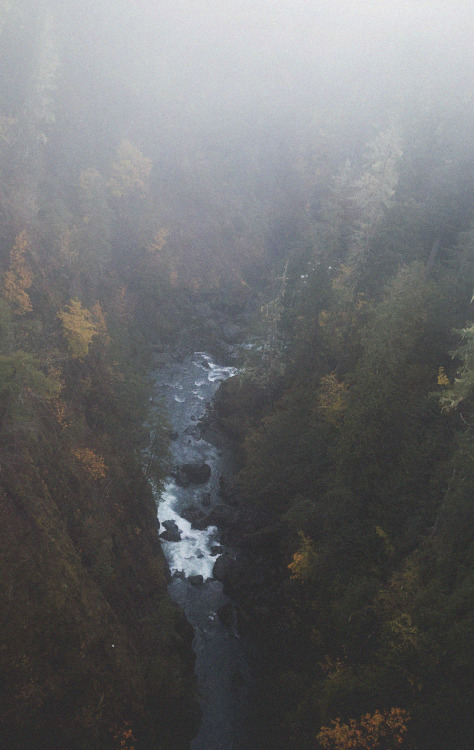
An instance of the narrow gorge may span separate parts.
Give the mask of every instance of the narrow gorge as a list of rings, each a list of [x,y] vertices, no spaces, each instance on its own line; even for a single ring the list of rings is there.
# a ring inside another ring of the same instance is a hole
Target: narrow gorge
[[[156,492],[162,542],[171,577],[169,588],[172,598],[183,610],[194,631],[193,647],[196,655],[196,671],[202,714],[201,727],[191,746],[192,750],[245,750],[252,747],[249,700],[252,677],[247,653],[238,630],[233,603],[224,592],[219,576],[219,562],[233,556],[233,550],[222,544],[219,526],[220,520],[234,511],[222,499],[223,489],[232,474],[234,459],[223,435],[209,443],[202,420],[220,383],[236,374],[236,367],[218,365],[206,352],[195,352],[181,359],[169,355],[152,374],[154,398],[158,403],[158,419],[163,415],[160,403],[164,402],[171,429],[171,458],[172,474],[168,477],[162,493]],[[153,434],[154,407],[152,403],[150,420],[151,434]]]

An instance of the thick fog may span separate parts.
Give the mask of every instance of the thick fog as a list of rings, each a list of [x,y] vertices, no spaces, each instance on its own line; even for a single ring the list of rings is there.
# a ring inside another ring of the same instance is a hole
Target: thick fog
[[[197,664],[212,679],[198,690],[211,711],[214,693],[229,706],[218,721],[225,734],[191,747],[244,748],[233,700],[249,686],[257,699],[245,722],[262,737],[244,750],[391,746],[467,750],[472,725],[465,667],[472,641],[469,512],[472,502],[474,205],[473,78],[474,2],[465,0],[0,0],[0,599],[2,603],[0,743],[12,750],[35,748],[189,748],[199,724],[191,630],[171,602],[149,477],[165,490],[161,510],[166,544],[178,545],[167,560],[195,610]],[[227,580],[240,612],[205,597],[210,586]],[[253,637],[248,666],[234,664],[233,653]],[[223,659],[212,633],[227,628],[230,647]],[[221,683],[214,663],[233,664]]]
[[[21,0],[0,4],[0,16],[3,69],[0,96],[3,117],[16,118],[19,112],[37,112],[39,132],[36,143],[45,143],[50,175],[56,169],[67,181],[91,167],[106,175],[122,140],[131,141],[153,164],[152,180],[156,221],[165,226],[181,226],[180,244],[196,244],[196,253],[220,253],[231,222],[235,257],[244,252],[238,246],[258,246],[260,228],[271,214],[277,217],[314,199],[318,184],[327,190],[331,178],[346,162],[362,165],[368,144],[384,129],[396,126],[405,142],[424,139],[432,158],[440,138],[455,162],[472,158],[472,55],[473,7],[469,2],[406,2],[269,0],[168,0]],[[248,225],[248,236],[243,240],[242,222]]]
[[[423,89],[452,87],[459,92],[468,89],[473,60],[471,51],[473,10],[470,2],[397,1],[379,2],[365,1],[311,2],[307,0],[259,0],[189,1],[116,0],[95,2],[60,2],[63,21],[58,43],[78,52],[77,63],[86,74],[103,75],[110,86],[127,86],[129,97],[136,97],[142,107],[161,109],[166,107],[195,123],[218,127],[233,120],[294,115],[297,111],[352,101],[375,108],[408,94],[416,96]]]

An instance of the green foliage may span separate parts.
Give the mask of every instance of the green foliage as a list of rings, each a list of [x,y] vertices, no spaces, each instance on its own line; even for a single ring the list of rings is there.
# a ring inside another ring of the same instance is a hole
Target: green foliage
[[[354,87],[344,106],[311,99],[306,123],[295,106],[291,118],[238,108],[238,120],[207,116],[202,132],[194,127],[199,96],[167,94],[165,53],[159,98],[150,95],[148,73],[137,88],[124,72],[120,24],[104,24],[111,3],[97,2],[89,16],[78,3],[0,2],[0,267],[2,275],[0,306],[0,589],[2,608],[0,662],[4,692],[0,706],[1,741],[8,748],[109,748],[112,744],[171,750],[188,747],[196,723],[190,630],[167,594],[164,562],[157,540],[156,512],[142,463],[150,432],[147,427],[149,343],[175,342],[179,336],[221,344],[225,317],[259,308],[247,372],[222,385],[213,414],[238,446],[242,467],[236,482],[236,499],[245,515],[242,587],[237,587],[241,619],[256,639],[257,711],[269,720],[262,733],[261,748],[311,750],[315,747],[406,745],[421,750],[468,750],[471,712],[468,663],[472,661],[473,333],[470,312],[473,270],[472,186],[467,149],[471,128],[468,91],[433,96],[424,76],[410,102],[397,90],[378,97],[377,117]],[[148,474],[160,485],[166,465],[166,419],[157,409]],[[144,40],[140,23],[125,36]]]
[[[452,386],[444,391],[440,399],[443,409],[447,411],[457,408],[458,410],[462,403],[472,402],[474,395],[474,324],[471,324],[459,332],[462,342],[460,346],[451,355],[460,360],[462,364],[458,371],[457,375]]]
[[[245,590],[239,591],[241,610],[261,653],[260,689],[270,694],[259,702],[267,748],[314,748],[315,736],[323,747],[389,746],[400,739],[410,747],[467,748],[471,690],[467,687],[461,654],[472,661],[467,633],[472,624],[472,517],[472,325],[466,323],[466,284],[458,272],[471,266],[472,247],[464,213],[459,209],[456,227],[436,225],[449,246],[437,244],[426,223],[431,210],[408,180],[407,171],[416,169],[394,133],[382,137],[361,178],[349,165],[337,175],[323,202],[315,228],[313,268],[308,271],[307,255],[295,255],[289,260],[277,316],[272,321],[281,369],[278,377],[262,356],[260,373],[256,367],[252,379],[261,384],[259,410],[242,401],[232,413],[237,394],[248,394],[248,376],[234,378],[215,403],[218,417],[223,425],[230,416],[241,428],[233,430],[243,449],[244,463],[237,480],[238,498],[246,511],[247,539],[260,538],[263,544],[244,566]],[[369,734],[373,716],[378,727],[391,706],[400,706],[402,720],[407,710],[412,718],[397,739]],[[462,340],[453,346],[454,326]],[[366,726],[355,721],[354,716],[365,716]],[[272,543],[264,545],[270,529]]]
[[[20,351],[10,355],[0,355],[0,417],[3,424],[14,423],[27,419],[35,410],[35,404],[47,402],[58,395],[61,387],[58,381],[45,375],[40,368],[40,363],[30,354]]]
[[[0,663],[2,677],[0,716],[1,743],[10,748],[108,748],[127,741],[145,747],[187,748],[199,719],[193,674],[192,631],[168,595],[165,563],[159,542],[155,503],[143,466],[143,450],[150,438],[144,423],[149,407],[149,389],[145,376],[150,364],[150,351],[138,310],[148,280],[146,268],[134,263],[144,239],[157,234],[149,205],[143,199],[148,190],[151,162],[127,141],[121,144],[116,159],[106,147],[103,160],[97,142],[89,153],[89,98],[85,95],[81,114],[68,123],[67,105],[67,70],[57,53],[56,35],[60,22],[60,5],[3,2],[0,12],[0,45],[5,74],[0,85],[0,263],[2,276],[0,303],[0,597],[2,608]],[[168,457],[165,418],[156,428],[153,478],[160,484]],[[169,298],[157,300],[147,322],[151,339],[161,327],[154,317],[157,310],[173,331],[175,308]],[[167,276],[159,270],[156,288],[166,289]],[[125,241],[117,227],[123,214],[126,218]],[[87,122],[88,136],[80,135],[79,122]],[[119,262],[125,252],[129,265]]]

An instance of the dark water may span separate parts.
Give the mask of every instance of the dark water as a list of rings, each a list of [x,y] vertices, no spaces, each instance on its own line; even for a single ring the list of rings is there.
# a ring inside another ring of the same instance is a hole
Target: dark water
[[[229,474],[232,458],[224,446],[212,445],[201,437],[199,428],[194,429],[221,382],[236,373],[233,368],[217,366],[205,353],[194,353],[180,362],[172,361],[156,370],[154,377],[155,394],[167,405],[169,422],[178,435],[171,445],[173,465],[178,466],[184,463],[202,461],[211,466],[211,476],[208,483],[179,488],[170,477],[161,499],[158,512],[159,521],[174,520],[182,533],[181,542],[163,542],[164,551],[173,577],[169,589],[171,595],[184,611],[194,630],[193,646],[196,656],[196,668],[203,716],[200,731],[192,743],[191,750],[249,750],[253,749],[249,704],[251,674],[245,649],[233,622],[225,626],[217,615],[218,609],[229,602],[221,583],[212,578],[212,570],[216,557],[211,555],[211,545],[219,543],[219,529],[213,526],[201,531],[192,529],[191,524],[180,516],[182,509],[191,505],[207,512],[219,501],[219,477]],[[198,587],[187,580],[189,575],[203,575],[204,583]],[[211,505],[203,507],[202,499]]]

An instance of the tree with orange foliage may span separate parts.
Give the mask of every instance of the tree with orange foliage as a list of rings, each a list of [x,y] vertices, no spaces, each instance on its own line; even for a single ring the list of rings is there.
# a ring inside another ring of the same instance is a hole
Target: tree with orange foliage
[[[287,566],[291,573],[291,578],[301,581],[305,581],[309,577],[312,568],[316,560],[316,554],[312,540],[302,532],[299,532],[301,543],[299,548],[294,554],[291,563]]]
[[[132,728],[130,722],[126,721],[121,727],[117,729],[114,733],[115,748],[118,750],[135,750],[135,746],[136,738],[134,737]]]
[[[372,714],[363,715],[358,722],[351,718],[348,724],[343,724],[339,718],[332,722],[332,727],[323,726],[317,737],[320,746],[326,750],[374,750],[378,748],[391,748],[402,745],[405,734],[407,730],[406,723],[410,718],[409,713],[403,709],[397,708],[392,708],[388,711],[382,711],[377,710]]]

